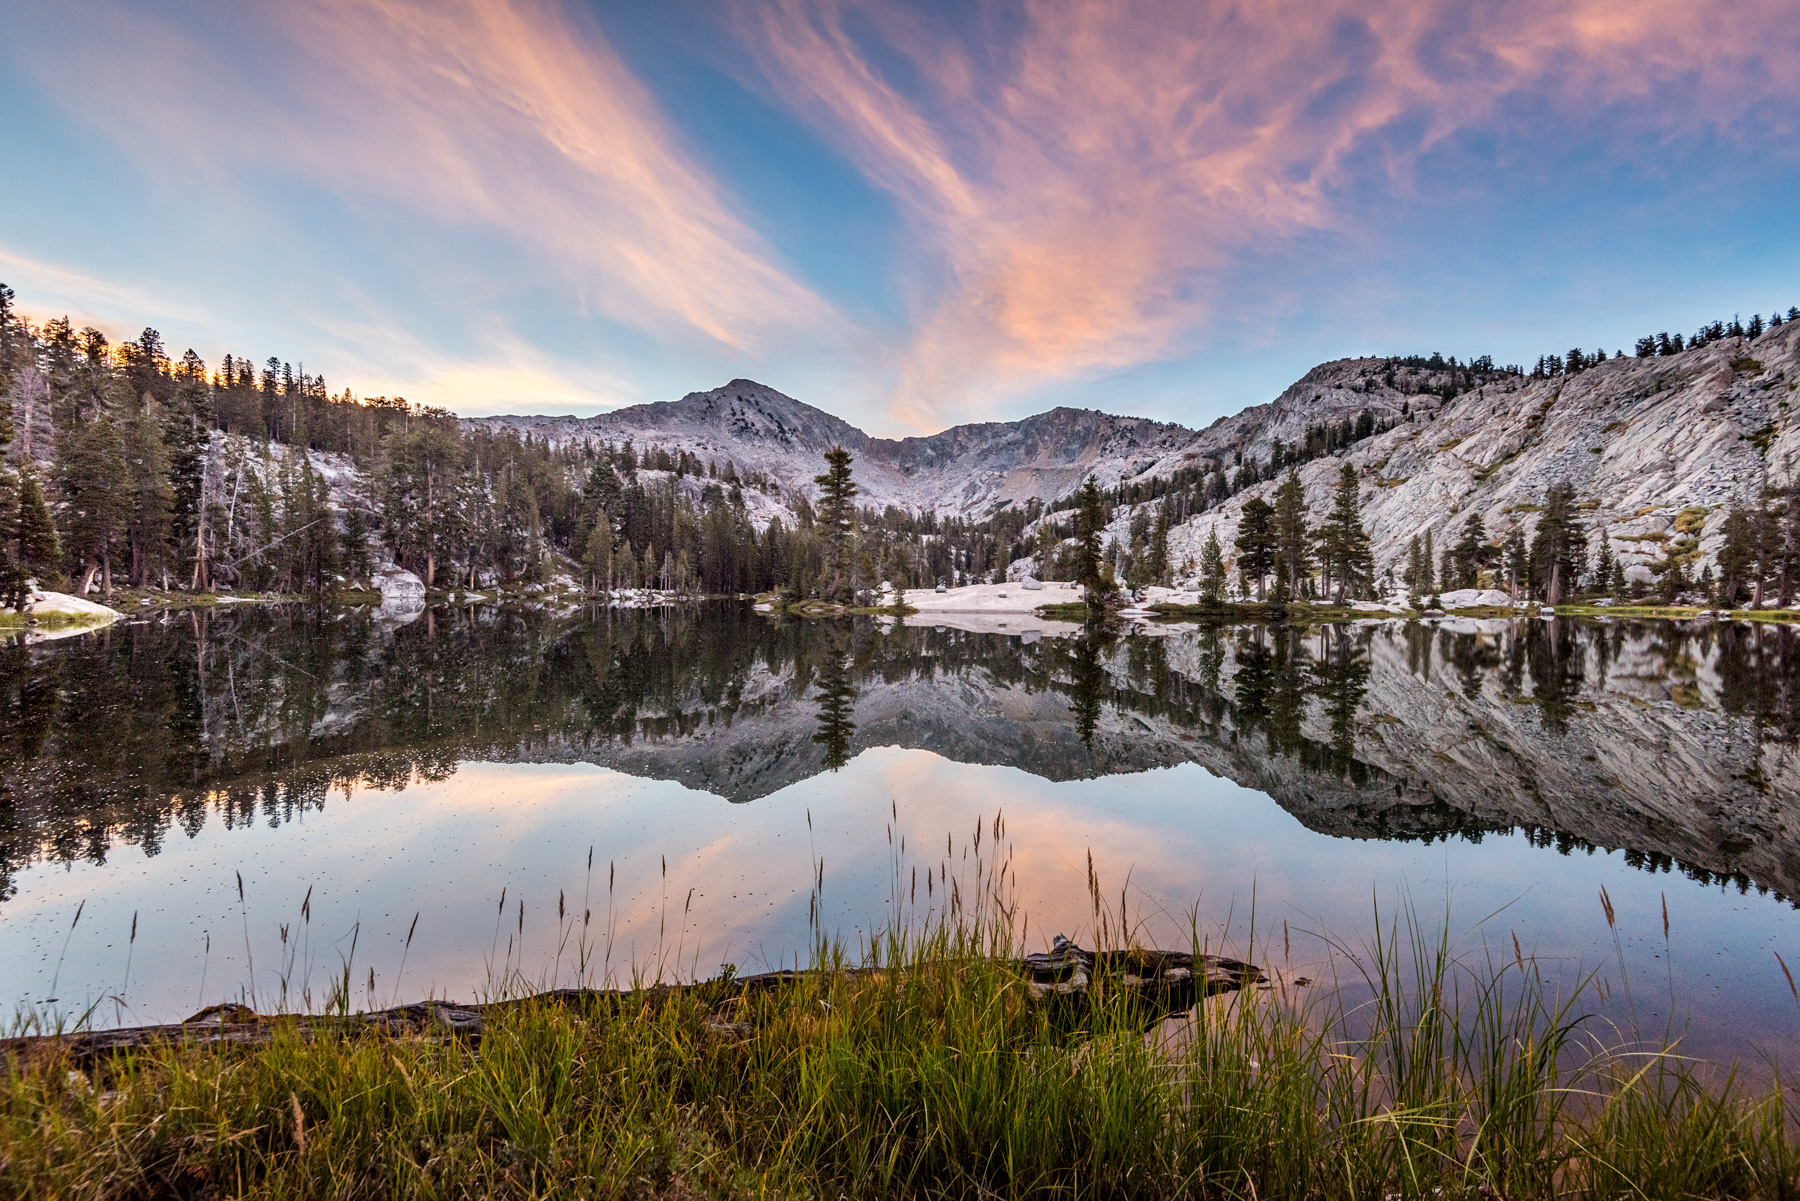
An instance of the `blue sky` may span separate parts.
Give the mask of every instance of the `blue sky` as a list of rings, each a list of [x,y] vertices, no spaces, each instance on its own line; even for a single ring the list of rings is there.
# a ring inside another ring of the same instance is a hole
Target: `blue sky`
[[[540,0],[319,0],[293,5],[21,0],[0,13],[0,276],[35,317],[66,314],[120,334],[154,324],[174,348],[302,361],[332,386],[481,412],[589,412],[754,377],[884,435],[914,433],[1069,404],[1201,424],[1271,397],[1321,359],[1364,353],[1486,354],[1518,363],[1573,346],[1628,349],[1639,334],[1799,303],[1800,32],[1789,5],[1557,0],[1186,3],[857,4],[851,0],[668,0],[658,5]]]

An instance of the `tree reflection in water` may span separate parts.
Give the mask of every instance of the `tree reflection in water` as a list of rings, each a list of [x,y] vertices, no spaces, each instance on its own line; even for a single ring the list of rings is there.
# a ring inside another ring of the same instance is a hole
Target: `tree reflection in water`
[[[849,762],[851,742],[856,726],[853,717],[857,690],[852,684],[847,663],[838,647],[838,633],[834,627],[828,635],[829,649],[823,656],[816,676],[817,730],[811,740],[825,748],[821,767],[834,772]]]
[[[878,745],[916,746],[959,761],[1006,764],[1051,779],[1101,776],[1191,761],[1265,792],[1312,827],[1358,837],[1432,839],[1522,828],[1540,845],[1623,847],[1645,867],[1791,892],[1800,887],[1800,760],[1800,636],[1788,626],[1571,620],[1439,625],[1221,626],[1035,639],[870,621],[811,622],[773,619],[725,603],[648,612],[600,609],[570,615],[448,608],[396,629],[372,615],[291,608],[173,614],[50,645],[0,644],[0,891],[31,860],[101,862],[121,842],[153,854],[174,829],[192,836],[211,817],[229,827],[284,824],[346,786],[394,789],[451,773],[464,760],[591,761],[752,801]]]

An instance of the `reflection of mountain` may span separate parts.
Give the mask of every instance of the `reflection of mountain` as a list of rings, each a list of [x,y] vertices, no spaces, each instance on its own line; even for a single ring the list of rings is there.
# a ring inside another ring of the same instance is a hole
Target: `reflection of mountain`
[[[1388,625],[1311,631],[1189,630],[1089,644],[875,625],[776,623],[725,608],[562,617],[443,613],[400,630],[300,613],[214,615],[188,624],[131,626],[66,647],[0,651],[6,723],[0,749],[0,848],[7,874],[31,858],[97,858],[118,840],[154,849],[174,822],[193,832],[214,811],[230,825],[275,821],[324,800],[333,781],[401,787],[416,769],[439,775],[465,759],[595,762],[748,802],[810,777],[869,747],[895,745],[1060,780],[1139,771],[1190,761],[1270,796],[1310,827],[1339,837],[1427,838],[1519,827],[1563,848],[1621,847],[1650,869],[1674,866],[1800,895],[1800,775],[1793,751],[1800,642],[1788,629],[1636,627],[1560,622],[1437,629]]]
[[[1303,796],[1269,786],[1278,801],[1315,829],[1342,836],[1432,832],[1446,812],[1477,826],[1530,828],[1540,841],[1622,848],[1644,854],[1646,865],[1666,870],[1673,862],[1800,896],[1800,776],[1792,742],[1774,736],[1784,723],[1774,696],[1748,697],[1740,690],[1747,661],[1763,660],[1757,675],[1782,691],[1797,649],[1791,632],[1729,627],[1700,636],[1628,637],[1620,628],[1579,630],[1559,621],[1521,635],[1496,633],[1407,638],[1401,631],[1371,639],[1372,671],[1357,736],[1358,758],[1396,782],[1395,788]]]
[[[1134,730],[1120,729],[1099,733],[1090,749],[1079,738],[1066,692],[972,678],[926,679],[860,684],[852,713],[855,729],[849,741],[849,756],[871,747],[894,746],[926,750],[956,762],[1011,766],[1051,780],[1086,778],[1165,767],[1194,758],[1178,736],[1141,737]],[[561,760],[596,762],[643,777],[671,780],[739,802],[753,801],[828,770],[828,746],[817,741],[821,718],[811,693],[805,699],[791,698],[749,719],[703,726],[687,736],[580,745],[566,738],[525,745],[512,757],[526,761]]]

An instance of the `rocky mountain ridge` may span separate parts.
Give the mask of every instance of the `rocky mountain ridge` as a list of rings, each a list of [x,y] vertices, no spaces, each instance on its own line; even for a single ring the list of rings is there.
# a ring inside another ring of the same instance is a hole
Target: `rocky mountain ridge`
[[[1498,542],[1515,524],[1529,533],[1550,484],[1573,484],[1584,522],[1639,579],[1684,534],[1699,539],[1694,571],[1716,560],[1729,507],[1757,500],[1766,488],[1790,485],[1800,458],[1800,426],[1792,421],[1795,389],[1800,386],[1800,324],[1789,322],[1755,339],[1729,338],[1667,357],[1613,359],[1571,376],[1496,381],[1437,405],[1416,406],[1405,423],[1298,469],[1315,514],[1327,506],[1345,460],[1362,474],[1361,507],[1379,573],[1401,563],[1411,539],[1431,531],[1439,550],[1450,545],[1472,512],[1482,515],[1490,541]],[[1272,500],[1273,481],[1244,490],[1171,532],[1171,555],[1179,562],[1197,558],[1208,534],[1216,531],[1229,556],[1243,507],[1254,496]],[[1349,365],[1331,364],[1320,372],[1342,384]]]
[[[837,417],[754,381],[740,379],[675,401],[633,406],[590,418],[523,416],[466,419],[464,425],[499,427],[547,440],[553,445],[609,441],[690,453],[705,461],[770,475],[785,491],[816,494],[813,477],[824,470],[824,452],[840,444],[856,455],[855,473],[865,504],[985,516],[997,502],[1067,495],[1092,471],[1109,482],[1144,469],[1191,442],[1194,432],[1179,425],[1063,407],[1017,421],[958,426],[931,436],[890,439],[872,437]]]
[[[591,418],[520,416],[468,419],[561,444],[586,440],[656,446],[767,475],[785,496],[814,493],[825,450],[838,443],[853,451],[864,503],[982,519],[1005,504],[1065,498],[1091,473],[1104,485],[1171,477],[1184,468],[1267,461],[1277,439],[1289,449],[1304,442],[1308,429],[1369,413],[1385,430],[1300,468],[1313,511],[1323,510],[1345,460],[1363,473],[1362,504],[1380,574],[1401,560],[1411,539],[1431,530],[1439,548],[1449,545],[1469,513],[1480,512],[1494,540],[1516,523],[1528,529],[1550,483],[1573,483],[1589,524],[1606,529],[1612,549],[1640,576],[1679,533],[1697,532],[1701,565],[1716,556],[1726,508],[1792,479],[1800,435],[1788,412],[1800,375],[1800,324],[1789,322],[1755,338],[1726,338],[1669,356],[1606,360],[1576,374],[1541,378],[1392,359],[1345,359],[1319,365],[1274,399],[1201,428],[1064,407],[1016,421],[962,425],[925,437],[877,439],[825,411],[746,379],[669,402],[633,406]],[[1175,564],[1196,562],[1207,535],[1216,531],[1229,552],[1244,502],[1273,490],[1267,480],[1187,518],[1170,535]],[[761,522],[786,510],[777,495],[755,506]],[[1121,507],[1112,534],[1125,538],[1132,512]]]

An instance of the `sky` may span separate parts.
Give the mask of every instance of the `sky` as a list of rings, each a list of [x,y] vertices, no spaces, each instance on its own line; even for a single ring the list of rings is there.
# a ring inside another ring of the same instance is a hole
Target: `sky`
[[[177,354],[279,356],[359,395],[398,395],[463,413],[592,413],[752,377],[882,435],[900,436],[1071,405],[1201,425],[1272,397],[1318,362],[1347,355],[1433,353],[1528,363],[1544,352],[1629,348],[1639,335],[1800,304],[1800,28],[1790,0],[1255,0],[1055,0],[861,3],[851,0],[306,0],[284,3],[11,0],[0,16],[0,276],[33,318],[66,315],[119,336],[153,325]]]

